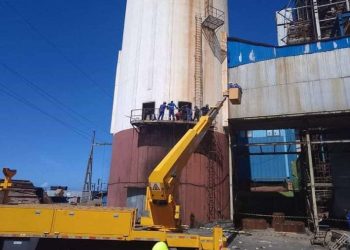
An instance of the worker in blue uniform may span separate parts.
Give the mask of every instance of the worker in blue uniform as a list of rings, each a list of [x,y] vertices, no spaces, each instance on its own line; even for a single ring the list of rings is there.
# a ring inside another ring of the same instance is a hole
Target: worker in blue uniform
[[[201,108],[201,112],[203,116],[207,115],[209,111],[209,106],[207,103],[207,105]]]
[[[188,105],[187,104],[186,111],[187,117],[187,121],[192,121],[192,110],[190,106]]]
[[[159,112],[158,120],[163,120],[164,114],[166,107],[167,107],[166,102],[164,102],[160,105]]]
[[[177,110],[177,107],[173,101],[172,101],[168,104],[167,108],[168,106],[169,114],[169,119],[170,121],[172,116],[173,120],[175,120],[175,116],[174,111],[176,107]]]
[[[181,119],[184,121],[188,120],[187,119],[187,105],[184,105],[180,107],[181,113]]]
[[[200,117],[200,110],[197,105],[196,107],[195,105],[194,110],[194,116],[193,121],[199,121]]]

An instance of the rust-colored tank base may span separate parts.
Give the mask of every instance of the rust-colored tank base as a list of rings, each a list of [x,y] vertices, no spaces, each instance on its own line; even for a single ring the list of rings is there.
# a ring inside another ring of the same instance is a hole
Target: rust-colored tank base
[[[192,155],[182,173],[181,174],[180,183],[178,189],[177,200],[181,207],[182,223],[187,225],[198,226],[211,221],[229,218],[229,198],[228,153],[228,141],[225,135],[217,132],[209,131],[196,152]],[[186,125],[180,126],[168,125],[149,126],[143,127],[139,133],[134,129],[130,129],[122,131],[114,135],[113,142],[112,160],[110,174],[108,193],[108,205],[123,207],[127,206],[128,189],[146,187],[149,174],[153,169],[188,129]],[[208,173],[211,173],[211,178],[209,179]]]

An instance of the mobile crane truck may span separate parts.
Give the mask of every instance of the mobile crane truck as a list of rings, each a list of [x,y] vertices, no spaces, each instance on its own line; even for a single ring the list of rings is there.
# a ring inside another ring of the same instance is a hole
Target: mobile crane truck
[[[212,234],[208,236],[186,233],[180,223],[180,207],[175,203],[174,194],[177,178],[180,174],[182,169],[203,138],[215,119],[228,96],[228,91],[224,93],[224,98],[211,108],[208,114],[201,117],[194,127],[188,130],[156,167],[149,176],[146,194],[146,216],[137,219],[137,209],[122,208],[45,205],[0,205],[0,239],[3,243],[2,250],[15,249],[28,250],[43,249],[47,250],[56,249],[64,250],[81,249],[91,249],[86,246],[95,245],[94,249],[107,249],[102,246],[102,242],[117,242],[125,244],[123,249],[131,249],[132,243],[138,242],[145,245],[161,241],[166,243],[170,248],[186,248],[206,250],[214,250],[225,249],[226,241],[221,227],[214,227]],[[5,181],[0,186],[0,190],[10,188],[13,173],[6,175],[5,171]],[[74,247],[58,243],[62,241],[79,242],[85,247]],[[46,247],[41,247],[41,242],[45,242]]]

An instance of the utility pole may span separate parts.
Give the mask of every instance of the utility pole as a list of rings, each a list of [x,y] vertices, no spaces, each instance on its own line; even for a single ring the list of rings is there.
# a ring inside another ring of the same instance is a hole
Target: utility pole
[[[92,178],[93,160],[93,155],[95,143],[95,131],[93,131],[93,134],[91,148],[89,157],[86,170],[84,183],[82,195],[81,203],[85,204],[89,202],[87,201],[90,201],[92,197]]]

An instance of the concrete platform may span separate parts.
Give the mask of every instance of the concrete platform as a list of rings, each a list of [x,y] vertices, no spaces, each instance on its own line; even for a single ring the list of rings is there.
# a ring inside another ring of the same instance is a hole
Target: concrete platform
[[[278,233],[270,229],[265,230],[258,230],[248,231],[244,234],[238,234],[230,244],[228,249],[253,250],[261,249],[274,250],[298,250],[296,249],[305,250],[316,250],[327,249],[321,246],[314,246],[310,244],[311,235],[306,234],[284,233]]]

